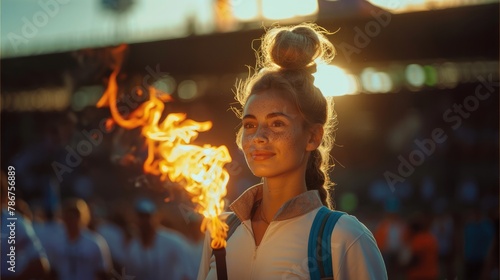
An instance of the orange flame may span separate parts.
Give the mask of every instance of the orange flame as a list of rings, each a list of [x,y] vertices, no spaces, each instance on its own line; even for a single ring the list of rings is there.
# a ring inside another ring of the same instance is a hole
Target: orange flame
[[[120,114],[117,108],[117,99],[118,89],[117,78],[121,65],[121,54],[127,47],[123,45],[113,50],[113,54],[118,63],[110,77],[106,91],[98,102],[97,107],[109,106],[112,118],[107,124],[111,126],[113,122],[124,128],[131,129],[142,127],[141,133],[144,137],[148,150],[148,155],[143,165],[143,171],[160,177],[162,181],[169,180],[176,183],[180,183],[191,196],[192,201],[197,205],[195,210],[204,216],[201,228],[202,231],[209,230],[212,240],[211,246],[215,249],[225,247],[228,227],[219,217],[224,209],[224,203],[223,198],[226,194],[226,188],[229,178],[229,174],[223,165],[232,161],[227,146],[213,147],[207,144],[200,146],[190,144],[201,132],[211,130],[212,122],[197,122],[186,118],[186,114],[180,113],[169,114],[161,121],[161,117],[164,110],[164,102],[173,100],[169,95],[161,94],[152,87],[149,88],[149,99],[144,102],[134,111],[125,117]]]

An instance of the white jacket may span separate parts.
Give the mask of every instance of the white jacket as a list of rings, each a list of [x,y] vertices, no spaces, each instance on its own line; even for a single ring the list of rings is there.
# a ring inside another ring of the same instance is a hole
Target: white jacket
[[[308,260],[307,248],[310,229],[315,216],[322,204],[317,191],[308,191],[286,202],[276,214],[267,229],[259,246],[255,245],[251,223],[251,213],[253,206],[262,198],[262,185],[260,184],[245,191],[230,207],[242,222],[233,233],[227,243],[226,256],[228,279],[244,280],[249,279],[261,280],[282,279],[309,279],[308,261],[316,262],[316,260]],[[352,215],[343,215],[338,221],[331,236],[332,258],[332,265],[334,273],[334,279],[340,280],[347,279],[387,279],[385,265],[372,233]],[[198,280],[207,279],[213,280],[217,279],[215,260],[210,247],[209,234],[205,240],[202,259],[198,276]]]

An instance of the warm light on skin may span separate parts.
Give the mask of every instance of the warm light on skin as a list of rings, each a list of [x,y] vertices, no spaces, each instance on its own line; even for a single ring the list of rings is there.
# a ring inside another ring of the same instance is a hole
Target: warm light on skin
[[[359,93],[359,88],[358,84],[354,75],[348,74],[342,69],[336,66],[330,65],[325,65],[319,64],[317,67],[317,71],[314,75],[315,79],[314,85],[320,89],[324,96],[340,96],[350,94],[354,94]]]
[[[305,169],[306,149],[306,139],[304,136],[300,114],[292,102],[282,97],[278,94],[271,90],[251,95],[245,105],[242,121],[242,140],[241,145],[248,165],[253,174],[258,177],[274,177],[287,173],[300,173],[300,165]]]

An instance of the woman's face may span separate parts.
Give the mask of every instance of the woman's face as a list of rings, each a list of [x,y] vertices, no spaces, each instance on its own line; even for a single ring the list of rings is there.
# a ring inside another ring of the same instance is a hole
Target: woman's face
[[[268,178],[300,172],[305,173],[305,169],[310,151],[314,150],[318,146],[311,143],[312,135],[303,125],[304,121],[295,105],[290,101],[282,97],[275,90],[267,90],[262,92],[254,94],[249,97],[243,110],[241,144],[247,163],[249,167],[255,176]]]

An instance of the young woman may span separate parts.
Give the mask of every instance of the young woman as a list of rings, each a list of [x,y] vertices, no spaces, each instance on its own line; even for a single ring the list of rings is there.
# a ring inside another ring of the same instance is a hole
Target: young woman
[[[237,144],[244,153],[247,163],[254,175],[262,178],[262,183],[250,188],[231,204],[230,208],[241,222],[229,238],[226,249],[227,273],[229,279],[311,279],[309,264],[317,260],[308,257],[308,239],[314,219],[323,205],[333,208],[329,193],[331,186],[328,175],[330,150],[333,144],[333,133],[336,117],[330,104],[314,84],[315,60],[320,59],[328,63],[335,54],[333,46],[324,35],[326,31],[314,24],[302,24],[291,27],[277,27],[269,30],[263,38],[258,63],[258,71],[237,89],[237,99],[243,108],[239,113],[243,124],[237,135]],[[331,233],[331,262],[334,279],[386,279],[387,275],[382,257],[371,232],[352,215],[341,215]],[[217,279],[215,260],[207,238],[199,272],[198,279]]]

